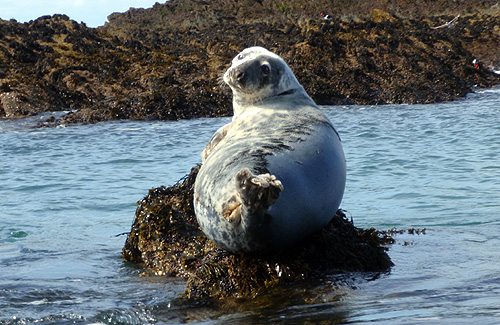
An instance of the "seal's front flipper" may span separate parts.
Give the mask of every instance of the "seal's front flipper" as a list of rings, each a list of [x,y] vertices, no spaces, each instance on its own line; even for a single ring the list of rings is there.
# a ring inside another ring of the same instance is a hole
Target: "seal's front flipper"
[[[275,203],[283,189],[282,183],[273,175],[268,174],[252,175],[249,169],[244,168],[238,172],[236,176],[236,188],[244,206],[251,213],[256,213],[263,212],[268,209],[271,205]]]

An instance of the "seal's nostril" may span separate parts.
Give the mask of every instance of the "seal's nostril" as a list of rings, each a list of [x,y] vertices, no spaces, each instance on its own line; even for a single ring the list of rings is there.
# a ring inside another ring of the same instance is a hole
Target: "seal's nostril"
[[[239,70],[241,71],[236,71],[235,74],[235,78],[239,81],[241,81],[245,76],[245,75],[244,71],[243,71]]]

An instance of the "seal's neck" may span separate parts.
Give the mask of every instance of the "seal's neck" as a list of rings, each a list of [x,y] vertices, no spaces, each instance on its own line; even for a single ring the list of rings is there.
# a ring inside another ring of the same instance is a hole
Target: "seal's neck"
[[[290,89],[269,97],[262,99],[255,100],[254,98],[248,99],[242,96],[233,96],[233,114],[234,112],[233,120],[241,116],[263,109],[290,110],[294,110],[306,106],[316,106],[312,99],[307,94],[301,86],[300,88]]]

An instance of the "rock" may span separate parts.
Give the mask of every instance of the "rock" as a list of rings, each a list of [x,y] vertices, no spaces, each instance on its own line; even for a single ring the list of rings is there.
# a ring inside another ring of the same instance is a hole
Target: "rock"
[[[393,265],[383,244],[392,243],[391,238],[378,232],[374,229],[355,228],[340,209],[331,222],[319,233],[288,249],[269,256],[234,255],[215,246],[203,233],[197,223],[192,204],[194,183],[199,167],[197,165],[185,179],[170,188],[161,187],[150,190],[147,196],[140,201],[136,216],[122,252],[125,261],[142,264],[148,270],[144,273],[186,278],[186,296],[190,298],[219,298],[252,296],[284,283],[292,283],[306,279],[320,278],[330,274],[348,271],[358,271],[385,272]]]
[[[15,91],[0,93],[0,116],[3,116],[7,118],[23,116],[30,115],[35,111],[34,106],[30,104],[25,96]]]
[[[387,12],[379,9],[374,9],[370,10],[371,19],[376,23],[380,23],[388,21],[392,23],[394,23],[398,20],[391,15]]]
[[[17,109],[6,99],[7,111],[0,109],[0,118],[26,116],[46,111],[67,110],[72,112],[50,124],[91,123],[116,119],[152,119],[167,120],[231,115],[231,96],[229,90],[219,86],[218,79],[228,66],[236,53],[249,46],[259,45],[278,53],[287,61],[310,95],[320,105],[350,104],[427,103],[453,100],[470,92],[473,86],[490,87],[500,83],[500,75],[493,73],[488,67],[500,67],[500,55],[496,49],[500,39],[500,16],[490,1],[461,4],[462,15],[453,28],[430,29],[451,19],[457,14],[446,9],[451,0],[434,4],[433,11],[410,1],[374,8],[371,2],[361,0],[349,6],[334,4],[335,15],[329,21],[321,20],[316,8],[331,8],[332,2],[323,0],[285,2],[246,0],[237,2],[225,0],[197,1],[172,0],[149,9],[131,9],[123,14],[113,14],[106,25],[95,29],[75,22],[63,15],[45,16],[25,24],[0,19],[0,94],[14,92],[28,99]],[[477,57],[483,64],[483,69],[474,69],[471,62]],[[448,14],[435,17],[436,12]]]

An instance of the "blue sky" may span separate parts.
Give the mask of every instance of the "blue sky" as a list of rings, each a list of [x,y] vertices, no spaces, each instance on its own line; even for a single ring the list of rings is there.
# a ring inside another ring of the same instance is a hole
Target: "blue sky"
[[[90,27],[95,27],[103,25],[107,20],[107,16],[114,12],[126,12],[130,7],[137,8],[150,8],[157,2],[164,4],[165,0],[0,0],[0,18],[6,20],[15,19],[19,22],[27,22],[44,15],[65,14],[77,22],[84,22]]]

